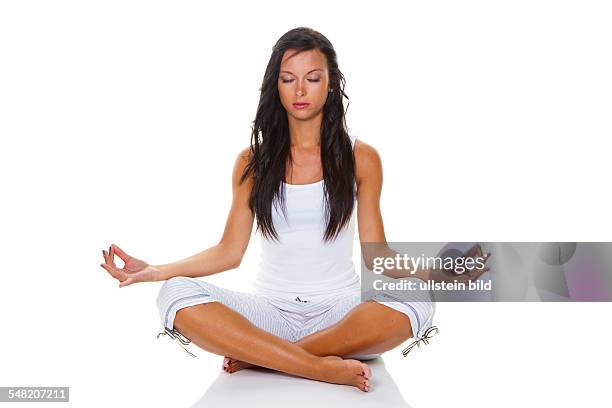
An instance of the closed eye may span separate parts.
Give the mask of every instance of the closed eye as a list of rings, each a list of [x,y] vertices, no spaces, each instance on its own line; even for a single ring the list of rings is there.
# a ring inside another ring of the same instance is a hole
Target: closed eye
[[[282,80],[282,83],[290,83],[294,81],[295,80],[292,79],[288,80]],[[320,80],[319,79],[313,80],[315,79],[308,79],[308,81],[312,83],[315,82],[320,82]]]

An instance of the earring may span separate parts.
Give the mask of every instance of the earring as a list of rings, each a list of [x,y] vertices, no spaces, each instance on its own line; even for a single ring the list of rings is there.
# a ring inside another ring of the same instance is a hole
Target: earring
[[[333,89],[329,88],[328,91],[329,92],[333,92]]]

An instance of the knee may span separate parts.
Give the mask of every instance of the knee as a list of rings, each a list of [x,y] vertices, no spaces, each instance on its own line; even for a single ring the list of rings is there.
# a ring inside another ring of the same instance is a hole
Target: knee
[[[403,341],[413,337],[411,320],[409,316],[384,304],[378,302],[372,301],[372,307],[376,311],[365,316],[378,328],[380,335],[387,339],[392,338],[398,341]]]
[[[409,339],[414,337],[417,333],[413,333],[411,318],[407,315],[400,312],[394,311],[400,314],[401,323],[397,327],[396,334],[398,339],[402,342]]]
[[[164,326],[171,329],[173,326],[173,321],[177,311],[189,306],[200,300],[207,298],[212,294],[210,284],[193,278],[179,276],[167,280],[160,289],[156,301],[158,310]]]
[[[407,315],[396,310],[388,308],[387,314],[386,325],[388,329],[389,336],[401,342],[411,338],[414,336],[412,327],[411,318]]]
[[[166,280],[159,290],[156,301],[159,307],[167,306],[172,302],[176,300],[191,296],[200,295],[210,295],[210,289],[206,282],[198,281],[197,279],[183,276],[177,276]]]
[[[195,282],[193,282],[194,278],[187,277],[183,276],[177,276],[169,279],[164,282],[159,292],[161,292],[178,287],[193,286]]]
[[[176,290],[189,284],[187,280],[190,279],[185,277],[172,277],[164,282],[160,289],[158,293],[157,300],[158,303],[169,294],[176,291]]]

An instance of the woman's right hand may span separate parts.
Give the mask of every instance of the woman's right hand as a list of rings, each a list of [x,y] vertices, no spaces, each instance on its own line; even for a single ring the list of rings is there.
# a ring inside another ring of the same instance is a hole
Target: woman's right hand
[[[103,250],[104,263],[100,265],[103,268],[112,276],[120,282],[119,287],[127,286],[133,283],[142,282],[151,282],[158,281],[160,276],[160,270],[143,261],[133,257],[127,254],[113,243],[108,251]],[[125,264],[123,268],[118,268],[114,262],[114,256],[116,253]]]

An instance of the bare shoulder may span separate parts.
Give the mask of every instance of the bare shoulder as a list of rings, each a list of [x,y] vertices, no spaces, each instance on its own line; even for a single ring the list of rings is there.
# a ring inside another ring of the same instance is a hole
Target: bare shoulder
[[[250,146],[248,146],[241,150],[238,155],[238,158],[242,159],[245,163],[249,161],[248,160],[250,156]]]
[[[250,156],[250,147],[246,147],[239,152],[235,160],[234,166],[233,177],[235,183],[238,184],[239,180],[244,172],[249,160]]]
[[[382,177],[382,161],[378,152],[373,146],[359,139],[355,140],[354,150],[357,182],[359,184],[365,179],[378,179]]]

